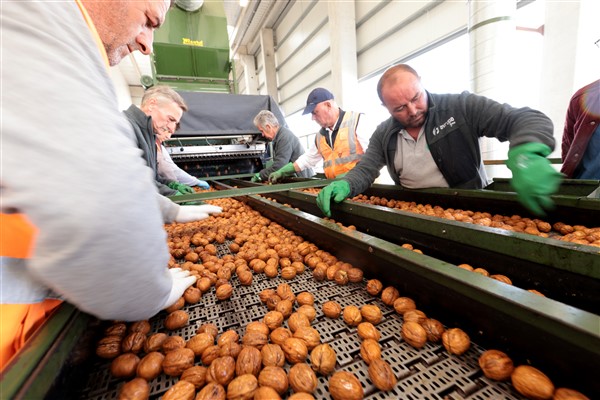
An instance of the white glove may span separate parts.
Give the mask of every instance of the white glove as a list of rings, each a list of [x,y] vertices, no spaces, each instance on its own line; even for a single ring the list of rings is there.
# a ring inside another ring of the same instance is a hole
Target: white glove
[[[197,278],[193,275],[190,275],[189,271],[183,270],[180,268],[172,268],[168,270],[167,275],[169,275],[172,280],[172,284],[170,293],[168,298],[163,308],[167,308],[174,304],[178,300],[182,297],[185,290],[195,283]]]
[[[180,206],[179,212],[175,218],[175,222],[184,223],[208,218],[210,214],[219,214],[222,212],[222,208],[217,206],[209,205],[191,205],[187,206]]]

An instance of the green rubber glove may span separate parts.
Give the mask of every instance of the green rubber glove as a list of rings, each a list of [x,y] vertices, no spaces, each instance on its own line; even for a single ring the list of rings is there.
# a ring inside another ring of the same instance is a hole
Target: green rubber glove
[[[322,188],[317,197],[317,205],[321,210],[327,217],[331,217],[330,204],[332,198],[337,203],[344,201],[350,194],[350,186],[348,182],[344,180],[335,181],[323,188]]]
[[[178,191],[182,194],[192,194],[196,192],[191,188],[191,187],[184,184],[179,183],[175,181],[171,181],[167,186],[174,190]]]
[[[550,196],[557,191],[560,184],[562,175],[555,170],[551,165],[550,161],[546,158],[551,152],[551,148],[544,144],[540,143],[526,143],[512,148],[508,153],[507,167],[511,170],[513,175],[511,184],[517,193],[519,201],[534,214],[541,216],[545,215],[544,209],[552,209],[554,204]]]
[[[260,173],[256,173],[251,179],[251,182],[257,183],[255,182],[261,182],[262,180],[260,176]]]
[[[273,183],[277,183],[277,182],[282,180],[285,177],[294,175],[296,171],[295,170],[294,164],[291,162],[274,172],[269,175],[269,181]]]

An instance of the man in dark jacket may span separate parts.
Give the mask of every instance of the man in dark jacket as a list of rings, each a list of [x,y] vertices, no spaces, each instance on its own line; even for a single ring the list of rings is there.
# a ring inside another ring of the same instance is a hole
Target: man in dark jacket
[[[600,179],[600,79],[578,90],[571,98],[567,112],[562,139],[562,153],[563,165],[561,170],[567,177],[577,179]]]
[[[139,108],[132,104],[124,113],[131,124],[135,133],[137,145],[143,152],[143,157],[149,167],[153,169],[156,183],[159,193],[166,196],[195,193],[192,188],[178,182],[161,177],[158,173],[157,155],[156,132],[163,131],[173,133],[177,128],[180,120],[187,107],[182,97],[170,87],[158,85],[148,89],[144,94]],[[207,186],[206,182],[198,181]]]
[[[557,190],[560,183],[560,175],[551,165],[547,157],[555,146],[552,121],[541,112],[528,108],[516,108],[467,92],[459,94],[432,94],[425,90],[416,71],[404,63],[390,68],[383,75],[378,84],[378,95],[392,116],[378,126],[360,163],[341,180],[334,182],[322,190],[316,201],[325,215],[330,216],[330,199],[339,202],[350,196],[355,196],[368,188],[378,175],[381,168],[386,165],[390,175],[396,184],[410,189],[437,187],[476,189],[484,187],[488,182],[483,165],[479,144],[479,137],[495,137],[501,141],[511,141],[507,164],[513,175],[511,182],[522,203],[533,212],[539,215],[544,213],[543,209],[553,207],[549,196]]]
[[[281,168],[288,163],[292,163],[302,155],[305,151],[296,135],[288,128],[281,126],[275,115],[271,112],[267,110],[262,110],[254,117],[253,123],[266,139],[271,140],[273,145],[273,164],[270,166],[261,170],[252,177],[251,181],[254,182],[266,181],[270,174]],[[299,177],[311,177],[315,173],[309,168],[296,173]]]

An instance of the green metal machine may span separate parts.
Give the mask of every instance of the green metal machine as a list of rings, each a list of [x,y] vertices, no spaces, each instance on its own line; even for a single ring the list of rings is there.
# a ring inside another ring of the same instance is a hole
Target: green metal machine
[[[172,7],[167,16],[164,24],[155,33],[154,41],[153,66],[154,82],[168,85],[178,90],[233,93],[233,85],[229,78],[231,67],[227,23],[222,0],[205,2],[197,11],[187,11],[177,6]]]

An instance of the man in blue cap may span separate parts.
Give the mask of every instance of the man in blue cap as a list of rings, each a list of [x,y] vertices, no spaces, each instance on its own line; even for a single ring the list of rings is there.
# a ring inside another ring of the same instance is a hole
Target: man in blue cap
[[[303,114],[312,114],[312,119],[318,123],[321,127],[308,151],[298,158],[295,162],[287,164],[280,169],[270,174],[269,179],[273,184],[285,177],[308,168],[313,168],[322,160],[324,172],[329,180],[349,172],[358,163],[367,148],[370,132],[363,128],[366,124],[361,124],[361,130],[358,129],[360,120],[364,118],[363,114],[357,112],[341,110],[335,101],[332,93],[324,88],[316,88],[309,94]]]

